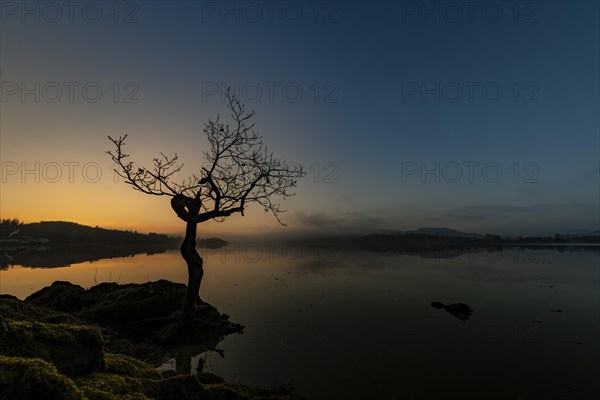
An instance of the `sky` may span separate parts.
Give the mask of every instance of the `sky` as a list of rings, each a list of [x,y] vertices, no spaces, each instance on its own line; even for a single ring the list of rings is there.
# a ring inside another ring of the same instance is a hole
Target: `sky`
[[[506,234],[548,234],[600,230],[600,81],[600,7],[597,1],[469,2],[368,1],[195,1],[172,2],[2,2],[0,34],[0,156],[2,165],[0,215],[25,221],[66,220],[101,227],[180,234],[185,228],[169,205],[170,198],[140,194],[115,177],[107,151],[112,149],[107,136],[128,135],[127,151],[138,166],[148,165],[159,153],[177,154],[184,165],[181,181],[200,169],[208,143],[201,128],[215,115],[228,116],[223,98],[228,86],[255,114],[256,129],[277,157],[305,166],[308,175],[300,181],[295,196],[284,201],[283,226],[257,206],[219,223],[210,221],[199,227],[199,235],[285,233],[319,234],[354,233],[442,226],[470,232]]]

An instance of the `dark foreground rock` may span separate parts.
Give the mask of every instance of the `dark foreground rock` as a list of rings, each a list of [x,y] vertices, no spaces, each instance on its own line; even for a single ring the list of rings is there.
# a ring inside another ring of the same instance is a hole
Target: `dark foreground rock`
[[[38,358],[12,357],[0,355],[0,400],[29,400],[33,399],[56,400],[111,400],[124,399],[147,400],[229,400],[295,400],[300,399],[285,389],[258,389],[206,379],[204,375],[187,375],[170,372],[163,374],[156,372],[151,366],[133,358],[124,355],[105,353],[106,364],[101,370],[81,376],[68,376],[60,373],[53,364]]]
[[[59,373],[54,365],[38,358],[10,357],[0,355],[0,399],[22,400],[29,399],[62,400],[81,400],[84,398],[81,391],[71,379]]]
[[[86,290],[80,286],[65,282],[59,281],[31,295],[25,300],[25,304],[48,308],[58,312],[67,312],[86,322],[97,324],[106,329],[104,333],[110,336],[110,331],[114,331],[119,335],[136,341],[148,340],[165,345],[178,345],[186,342],[194,343],[219,339],[228,334],[241,331],[242,327],[229,321],[229,317],[207,303],[202,302],[199,298],[196,310],[196,320],[186,331],[178,331],[176,326],[187,286],[163,280],[141,284],[131,284],[103,283]]]
[[[294,400],[299,398],[288,388],[269,388],[259,389],[227,383],[217,376],[200,372],[182,373],[175,371],[157,372],[148,362],[130,356],[134,354],[146,355],[159,353],[184,342],[188,346],[200,339],[207,340],[199,347],[194,347],[194,353],[201,349],[212,350],[224,335],[242,329],[207,303],[199,303],[195,322],[185,332],[177,332],[177,317],[186,286],[163,281],[139,285],[102,284],[87,290],[67,282],[58,282],[32,295],[25,302],[8,295],[0,295],[0,400],[53,399],[82,400],[150,399],[213,400],[221,399],[242,400]]]
[[[0,354],[11,356],[17,356],[35,358],[40,358],[53,363],[60,372],[70,375],[86,374],[97,370],[101,367],[103,360],[103,349],[104,341],[98,330],[93,327],[60,323],[54,324],[13,320],[7,320],[0,316]]]
[[[158,281],[141,284],[132,284],[120,285],[116,283],[102,283],[87,290],[77,285],[61,281],[55,281],[52,285],[30,295],[25,301],[33,305],[45,307],[58,311],[79,313],[81,317],[87,320],[106,325],[115,325],[129,323],[133,320],[138,320],[169,317],[181,309],[182,304],[186,289],[185,285],[162,280]]]

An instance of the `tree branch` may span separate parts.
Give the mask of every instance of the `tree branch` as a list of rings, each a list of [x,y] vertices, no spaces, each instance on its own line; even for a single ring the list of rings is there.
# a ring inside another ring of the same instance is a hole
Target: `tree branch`
[[[279,204],[272,201],[273,197],[280,196],[284,199],[295,194],[293,190],[298,182],[305,174],[301,166],[293,166],[274,157],[273,153],[268,151],[260,135],[253,130],[254,126],[250,121],[255,115],[254,111],[250,112],[228,91],[227,96],[227,107],[233,120],[232,126],[222,123],[219,116],[205,124],[204,131],[211,146],[204,154],[211,168],[202,168],[200,178],[194,175],[180,183],[173,183],[170,179],[181,170],[182,166],[177,164],[177,153],[172,158],[161,153],[161,158],[155,158],[151,169],[134,167],[132,162],[127,161],[128,155],[123,150],[127,135],[115,139],[108,137],[115,146],[115,151],[107,151],[116,165],[115,171],[129,184],[135,189],[147,194],[173,196],[171,204],[179,218],[187,221],[193,218],[199,223],[212,219],[219,220],[238,212],[243,215],[248,204],[257,203],[263,207],[265,211],[273,214],[279,223],[283,225],[278,215],[286,211],[281,209]],[[200,202],[198,215],[190,214],[191,200]]]

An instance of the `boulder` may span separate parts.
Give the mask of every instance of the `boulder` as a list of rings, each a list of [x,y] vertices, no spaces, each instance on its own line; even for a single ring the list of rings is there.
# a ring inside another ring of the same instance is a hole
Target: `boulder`
[[[103,333],[111,348],[122,350],[123,338],[128,342],[153,341],[168,346],[177,346],[183,343],[195,343],[221,338],[229,333],[240,332],[242,327],[230,322],[228,316],[220,313],[215,307],[201,301],[199,297],[195,313],[195,321],[191,322],[183,330],[178,321],[186,292],[186,285],[163,280],[140,284],[131,284],[103,283],[86,290],[78,286],[65,282],[57,282],[31,295],[25,300],[24,305],[31,308],[41,306],[51,312],[60,313],[56,310],[70,310],[74,319],[100,325]],[[47,322],[63,322],[64,315],[46,316]],[[65,322],[78,323],[66,320]]]
[[[135,321],[169,317],[181,309],[187,286],[163,280],[158,281],[141,284],[118,285],[114,284],[102,284],[90,289],[87,294],[93,304],[81,314],[85,319],[102,324],[115,325],[129,323]]]
[[[79,286],[68,282],[56,281],[50,286],[44,288],[28,297],[25,302],[36,306],[45,307],[58,311],[76,313],[88,321],[108,325],[117,325],[142,320],[157,318],[167,318],[181,309],[186,290],[185,285],[162,280],[141,284],[132,284],[120,285],[116,283],[103,283],[86,290]]]
[[[50,286],[40,290],[27,297],[25,301],[38,306],[47,307],[57,311],[72,312],[81,309],[84,305],[84,298],[85,290],[80,286],[72,284],[68,282],[60,281],[56,281]]]

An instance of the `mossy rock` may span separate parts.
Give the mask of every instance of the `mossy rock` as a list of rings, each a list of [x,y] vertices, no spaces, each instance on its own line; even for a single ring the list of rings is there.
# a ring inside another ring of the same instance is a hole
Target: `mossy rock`
[[[218,383],[216,384],[209,384],[205,385],[206,393],[203,399],[208,400],[297,400],[301,398],[292,394],[290,388],[251,388],[246,386],[227,383]]]
[[[54,365],[38,358],[9,357],[0,355],[0,399],[5,400],[28,400],[33,399],[56,400],[84,400],[82,391],[78,388],[72,380],[59,373]]]
[[[290,394],[290,390],[285,388],[265,389],[255,389],[240,385],[227,384],[223,379],[213,374],[205,373],[196,375],[182,374],[173,371],[163,374],[159,373],[148,364],[126,355],[105,353],[106,366],[103,371],[82,377],[75,378],[76,382],[90,400],[139,399],[169,400],[173,399],[184,400],[298,400],[297,396]]]
[[[100,372],[84,377],[77,378],[77,382],[80,387],[88,398],[92,400],[101,399],[120,399],[124,398],[165,400],[169,399],[194,400],[202,400],[206,398],[205,393],[205,389],[195,376],[189,375],[178,375],[166,378],[161,378],[153,379],[149,378],[115,374],[106,372]]]
[[[0,330],[0,354],[10,356],[31,357],[40,358],[54,363],[61,372],[70,375],[84,374],[98,370],[103,364],[103,339],[97,329],[92,327],[66,324],[53,324],[37,322],[6,320],[6,329]]]
[[[86,290],[81,287],[68,282],[56,281],[50,286],[42,289],[28,297],[25,302],[40,307],[45,307],[58,311],[77,313],[87,321],[113,326],[139,320],[168,317],[181,309],[186,290],[186,285],[171,282],[164,280],[139,284],[131,284],[121,285],[114,283],[103,283]]]
[[[66,323],[78,325],[84,324],[82,323],[83,322],[71,314],[54,310],[44,307],[40,307],[33,304],[24,302],[13,296],[7,295],[0,295],[0,317],[4,317],[9,319],[18,320],[35,321],[57,323]]]
[[[76,378],[76,382],[90,400],[136,399],[140,400],[153,399],[158,400],[165,399],[203,399],[204,388],[195,376],[178,374],[167,377],[163,376],[147,363],[126,355],[105,353],[105,367],[99,372]]]
[[[181,309],[186,290],[185,285],[162,280],[139,285],[132,285],[110,286],[110,290],[101,290],[108,289],[108,285],[93,288],[89,291],[91,296],[99,292],[104,294],[87,310],[85,315],[87,319],[95,322],[113,325],[129,323],[133,321],[167,317]]]
[[[124,355],[107,353],[105,366],[102,371],[70,378],[60,373],[54,365],[38,358],[29,358],[0,356],[0,400],[15,400],[37,399],[52,400],[217,400],[298,400],[297,396],[292,395],[284,389],[254,389],[244,386],[225,383],[221,378],[210,374],[203,374],[196,376],[176,373],[170,376],[162,376],[149,365],[137,359]]]
[[[0,295],[0,316],[9,317],[17,314],[23,309],[23,305],[21,301],[17,298],[13,296],[7,295]]]
[[[9,311],[17,307],[25,309],[49,310],[45,319],[49,322],[63,322],[79,324],[83,321],[100,325],[109,343],[118,345],[111,351],[126,352],[123,338],[133,343],[145,342],[164,347],[178,346],[182,344],[202,342],[220,338],[234,332],[240,332],[243,327],[230,322],[227,315],[219,313],[217,309],[199,299],[195,312],[195,321],[191,321],[185,329],[181,329],[179,317],[186,291],[185,285],[164,280],[139,284],[131,284],[103,283],[86,290],[79,286],[66,282],[59,281],[31,295],[21,304],[11,299],[6,300]],[[13,319],[33,319],[12,313],[6,313]],[[2,309],[2,302],[0,298],[0,316]],[[136,356],[142,352],[134,352]]]
[[[121,375],[126,375],[131,377],[153,379],[161,379],[161,375],[150,365],[138,359],[125,355],[121,354],[105,353],[104,355],[105,365],[102,372]]]
[[[69,282],[57,281],[50,286],[42,289],[34,293],[26,298],[26,302],[39,306],[47,307],[57,311],[72,312],[81,309],[84,304],[84,300],[85,290],[81,286],[75,285]]]

